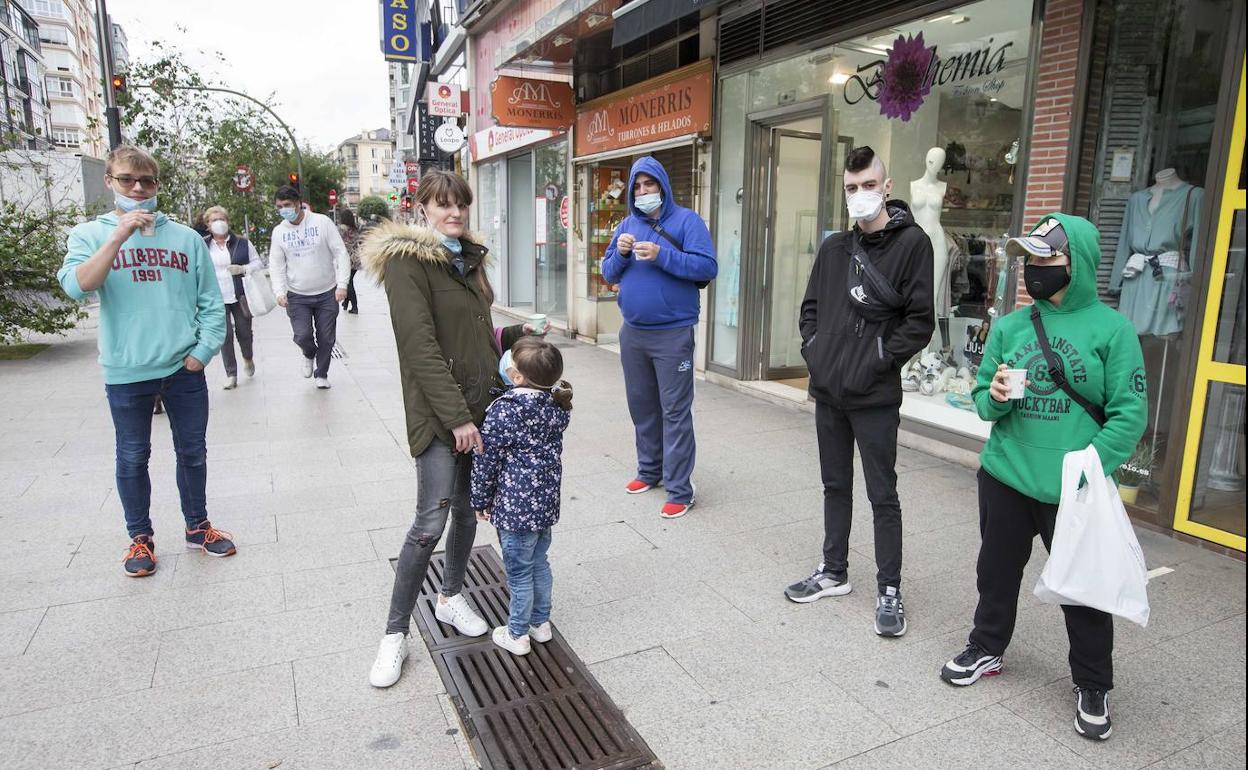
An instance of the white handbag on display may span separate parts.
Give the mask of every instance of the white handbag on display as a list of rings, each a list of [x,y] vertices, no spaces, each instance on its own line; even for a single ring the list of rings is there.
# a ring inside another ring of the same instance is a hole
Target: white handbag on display
[[[248,306],[253,316],[262,316],[273,310],[277,305],[276,299],[268,279],[262,272],[243,275],[243,287]]]
[[[1147,569],[1143,553],[1112,479],[1105,476],[1097,449],[1091,446],[1065,454],[1063,462],[1061,496],[1049,557],[1033,592],[1045,603],[1088,606],[1127,619],[1141,626],[1147,626],[1150,611],[1147,593]]]

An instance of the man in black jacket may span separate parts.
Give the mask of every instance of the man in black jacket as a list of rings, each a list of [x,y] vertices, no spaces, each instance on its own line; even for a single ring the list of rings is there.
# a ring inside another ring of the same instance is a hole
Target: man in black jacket
[[[849,593],[848,557],[852,507],[854,445],[857,441],[873,511],[878,591],[874,628],[881,636],[901,636],[907,629],[900,591],[902,529],[895,470],[901,400],[900,367],[930,342],[935,324],[933,309],[933,253],[929,238],[915,222],[906,203],[887,199],[892,186],[884,165],[870,147],[852,149],[845,160],[844,188],[850,217],[857,222],[850,231],[830,235],[820,246],[801,307],[800,329],[810,376],[810,392],[816,402],[816,421],[824,496],[825,537],[822,562],[812,575],[786,588],[785,595],[792,601],[804,603]]]

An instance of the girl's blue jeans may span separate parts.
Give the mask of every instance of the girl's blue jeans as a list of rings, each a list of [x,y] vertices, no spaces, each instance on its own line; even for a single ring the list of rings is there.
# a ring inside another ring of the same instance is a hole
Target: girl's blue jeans
[[[510,597],[510,606],[508,628],[513,637],[519,637],[527,634],[530,626],[536,626],[550,619],[553,579],[547,555],[551,542],[551,528],[532,532],[498,530]]]

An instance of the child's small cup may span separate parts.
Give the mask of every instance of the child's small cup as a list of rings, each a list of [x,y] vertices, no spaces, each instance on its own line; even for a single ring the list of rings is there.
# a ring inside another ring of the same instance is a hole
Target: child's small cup
[[[1025,398],[1025,389],[1028,370],[1020,368],[1011,368],[1005,370],[1007,381],[1007,398],[1013,400]]]
[[[535,334],[542,334],[547,331],[549,323],[546,314],[534,314],[529,316],[529,323],[532,327]]]

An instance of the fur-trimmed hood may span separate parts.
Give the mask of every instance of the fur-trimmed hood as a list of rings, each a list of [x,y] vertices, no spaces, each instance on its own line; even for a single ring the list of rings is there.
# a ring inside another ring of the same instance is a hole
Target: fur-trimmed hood
[[[392,259],[407,258],[428,262],[449,265],[453,254],[443,245],[441,234],[426,225],[412,225],[390,221],[379,224],[369,230],[360,245],[359,256],[363,268],[379,282],[383,280],[386,266]],[[479,235],[467,231],[461,239],[465,246],[465,256],[476,251],[483,261],[486,250]]]

